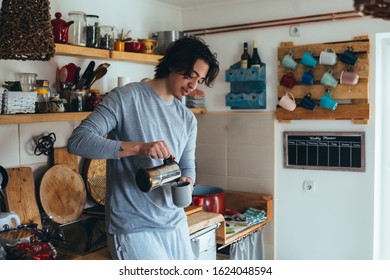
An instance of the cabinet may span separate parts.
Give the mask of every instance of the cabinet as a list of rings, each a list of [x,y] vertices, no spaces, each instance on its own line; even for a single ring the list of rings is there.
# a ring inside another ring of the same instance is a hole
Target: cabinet
[[[90,48],[61,44],[56,44],[56,55],[71,56],[86,58],[91,58],[126,61],[136,63],[153,64],[157,64],[158,60],[163,56],[129,52],[120,52],[94,48]],[[50,121],[51,122],[76,121],[81,120],[88,116],[91,112],[66,112],[64,113],[23,114],[9,115],[0,115],[0,125],[7,124],[14,124],[31,123],[46,122]],[[191,108],[191,111],[195,114],[202,114],[206,113],[206,108]]]

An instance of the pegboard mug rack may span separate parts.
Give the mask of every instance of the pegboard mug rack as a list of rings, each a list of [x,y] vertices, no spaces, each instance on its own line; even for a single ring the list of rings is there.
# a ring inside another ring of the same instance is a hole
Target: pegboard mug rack
[[[368,36],[359,36],[349,41],[335,42],[294,46],[292,42],[282,42],[278,50],[278,60],[282,61],[283,57],[290,52],[293,52],[293,57],[298,63],[295,69],[286,69],[280,63],[278,67],[278,81],[287,72],[292,72],[297,81],[294,87],[290,89],[280,85],[278,87],[278,99],[284,96],[287,90],[292,93],[299,104],[300,100],[309,92],[314,100],[319,102],[322,96],[326,91],[327,87],[320,83],[321,78],[324,73],[330,69],[332,69],[334,77],[339,80],[341,72],[348,69],[348,65],[338,59],[337,63],[333,66],[323,65],[318,63],[316,67],[312,69],[314,74],[314,81],[313,85],[306,85],[300,82],[303,73],[310,69],[299,62],[305,52],[311,50],[314,57],[318,62],[321,52],[329,48],[333,49],[339,58],[347,49],[352,47],[354,53],[359,59],[353,70],[359,74],[359,82],[355,85],[338,84],[335,88],[330,88],[333,94],[333,98],[339,103],[337,109],[333,111],[319,106],[314,112],[298,106],[294,111],[289,111],[277,105],[275,116],[279,122],[290,122],[293,120],[351,120],[357,124],[367,124],[370,116],[369,93],[369,54],[370,46]]]

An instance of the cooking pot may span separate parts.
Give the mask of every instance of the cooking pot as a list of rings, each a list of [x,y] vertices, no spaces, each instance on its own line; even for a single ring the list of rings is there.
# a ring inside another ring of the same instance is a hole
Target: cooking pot
[[[183,32],[179,31],[160,31],[152,34],[152,38],[158,42],[158,45],[154,52],[156,54],[164,55],[170,43],[171,43],[187,35]]]
[[[211,212],[218,213],[224,215],[226,206],[225,196],[224,191],[222,188],[213,186],[195,186],[192,193],[193,201],[203,201],[203,210],[207,212]]]

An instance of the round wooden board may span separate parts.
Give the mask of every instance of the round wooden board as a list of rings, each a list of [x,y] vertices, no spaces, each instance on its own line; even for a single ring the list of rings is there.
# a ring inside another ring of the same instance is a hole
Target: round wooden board
[[[87,187],[88,194],[91,199],[96,203],[100,205],[105,205],[105,196],[106,186],[105,182],[106,174],[106,159],[85,159],[83,170],[83,177],[85,184]]]
[[[40,186],[40,198],[42,206],[48,216],[58,223],[63,224],[77,220],[83,211],[86,201],[86,191],[84,182],[80,174],[79,174],[66,165],[62,164],[58,164],[50,168],[43,176]]]

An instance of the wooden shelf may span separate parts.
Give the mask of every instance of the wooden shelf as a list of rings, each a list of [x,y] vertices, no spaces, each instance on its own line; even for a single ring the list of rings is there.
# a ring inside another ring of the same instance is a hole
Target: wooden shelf
[[[20,114],[0,115],[0,125],[11,124],[25,124],[30,123],[51,122],[55,122],[76,121],[80,121],[87,117],[91,112],[66,112],[62,113],[50,113]],[[206,108],[197,108],[193,109],[189,109],[195,114],[206,114]]]
[[[55,44],[55,55],[73,56],[85,58],[95,58],[126,61],[150,64],[157,64],[158,60],[163,56],[149,54],[129,52],[121,52],[95,48],[90,48],[70,45],[62,44]]]

